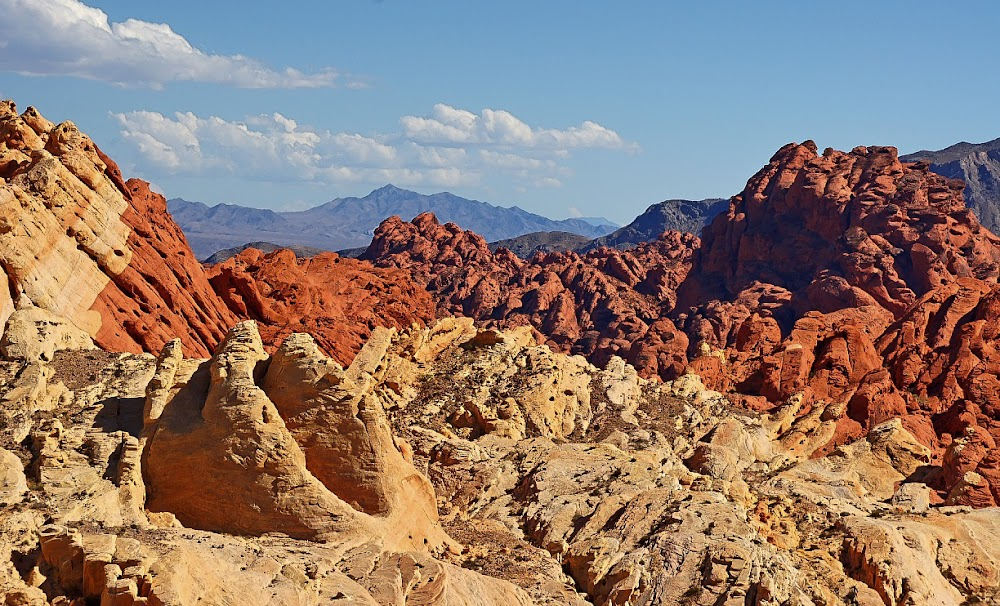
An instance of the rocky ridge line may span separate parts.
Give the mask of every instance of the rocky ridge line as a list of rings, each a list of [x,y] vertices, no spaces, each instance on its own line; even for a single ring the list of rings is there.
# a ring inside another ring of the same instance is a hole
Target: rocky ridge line
[[[330,254],[299,262],[291,255],[280,252],[265,259],[260,252],[245,252],[233,261],[213,267],[209,273],[196,260],[182,231],[169,215],[164,198],[150,191],[148,183],[137,179],[124,180],[117,165],[69,121],[55,126],[31,107],[19,115],[12,101],[0,102],[0,266],[9,288],[0,290],[0,322],[6,323],[16,309],[41,309],[91,337],[96,344],[111,351],[158,352],[170,339],[180,338],[187,355],[210,356],[231,326],[240,319],[258,319],[268,349],[273,351],[285,336],[296,330],[313,332],[325,349],[347,364],[376,326],[406,326],[433,318],[432,305],[426,293],[401,272],[378,270]]]

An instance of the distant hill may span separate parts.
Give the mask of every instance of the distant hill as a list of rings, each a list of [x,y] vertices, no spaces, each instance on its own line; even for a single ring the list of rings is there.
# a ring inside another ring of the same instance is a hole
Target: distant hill
[[[603,217],[578,217],[577,220],[583,221],[592,225],[601,227],[604,226],[612,227],[614,230],[622,226],[609,220]]]
[[[282,248],[287,248],[293,251],[298,258],[304,258],[311,257],[326,251],[318,248],[295,246],[284,246],[268,242],[257,241],[235,247],[219,250],[204,260],[205,264],[215,264],[220,263],[232,257],[249,248],[255,248],[264,252],[269,253]]]
[[[501,247],[506,248],[519,257],[528,259],[536,252],[562,252],[577,249],[591,242],[590,238],[572,233],[556,231],[557,232],[538,232],[524,235],[509,239],[489,243],[490,250],[494,252]]]
[[[994,151],[1000,149],[1000,137],[988,142],[976,144],[965,142],[958,143],[937,151],[923,150],[900,156],[899,159],[904,162],[912,162],[920,160],[928,161],[933,164],[944,164],[958,160],[975,153]]]
[[[241,246],[248,242],[265,241],[284,246],[294,245],[329,250],[337,250],[368,246],[376,227],[386,218],[395,215],[408,220],[423,212],[431,211],[443,222],[454,222],[461,227],[481,234],[490,241],[503,240],[529,233],[556,231],[570,232],[591,238],[603,236],[618,227],[604,218],[601,225],[592,224],[592,219],[576,219],[554,220],[528,212],[516,206],[507,208],[462,198],[449,193],[425,195],[387,185],[361,198],[339,198],[305,211],[282,212],[225,204],[212,206],[180,199],[169,200],[168,207],[174,219],[182,228],[192,248],[200,260],[219,250]]]
[[[717,215],[728,208],[728,200],[716,198],[696,201],[673,199],[652,205],[629,224],[607,235],[595,239],[578,249],[583,252],[606,246],[616,248],[630,248],[640,243],[655,240],[663,231],[674,230],[700,235],[701,229]]]
[[[904,162],[924,161],[929,162],[932,171],[946,177],[964,180],[966,184],[964,195],[967,205],[977,216],[982,224],[996,234],[1000,234],[1000,138],[985,143],[977,144],[962,142],[938,151],[929,151],[925,150],[899,157]]]

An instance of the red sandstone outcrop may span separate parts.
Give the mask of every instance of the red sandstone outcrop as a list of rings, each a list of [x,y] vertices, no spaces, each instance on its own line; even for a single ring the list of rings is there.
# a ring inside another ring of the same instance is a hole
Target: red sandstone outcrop
[[[402,270],[378,270],[355,260],[327,253],[299,263],[287,250],[268,256],[252,250],[207,271],[198,263],[181,231],[167,211],[165,199],[139,179],[124,180],[117,165],[69,121],[55,126],[30,107],[19,116],[12,101],[0,103],[0,267],[10,288],[0,290],[0,325],[18,308],[41,308],[91,336],[98,346],[112,351],[159,352],[168,341],[179,337],[187,354],[207,358],[239,319],[258,319],[266,346],[272,351],[290,332],[310,332],[340,363],[348,364],[376,326],[403,327],[435,317],[431,297]]]
[[[214,294],[178,227],[169,217],[163,197],[150,192],[146,183],[135,180],[124,182],[117,166],[70,122],[54,125],[30,107],[19,116],[12,101],[0,102],[0,262],[8,288],[0,292],[0,321],[5,322],[15,308],[38,307],[48,310],[90,334],[100,346],[119,351],[155,351],[177,335],[191,355],[207,355],[236,319]]]
[[[599,363],[606,363],[614,354],[623,357],[648,373],[672,377],[683,371],[688,341],[667,316],[674,306],[676,291],[687,275],[699,239],[686,233],[667,232],[656,242],[643,244],[627,252],[604,248],[582,256],[572,252],[540,254],[525,262],[503,248],[491,254],[483,237],[450,224],[440,225],[434,216],[426,212],[407,224],[394,216],[380,226],[371,245],[362,258],[372,260],[376,266],[405,268],[434,295],[441,313],[463,315],[502,327],[530,325],[540,332],[546,343],[558,350],[585,355]]]
[[[993,453],[1000,436],[1000,366],[997,359],[999,241],[963,206],[961,185],[930,173],[926,164],[901,164],[893,148],[877,147],[819,153],[811,142],[783,147],[704,232],[702,239],[670,232],[633,250],[537,255],[526,262],[502,249],[492,254],[482,238],[422,214],[411,223],[387,219],[364,256],[377,267],[327,254],[299,262],[291,254],[248,251],[205,274],[166,211],[164,200],[139,180],[124,181],[116,165],[70,123],[52,125],[31,108],[19,116],[9,101],[0,107],[0,264],[10,288],[0,291],[0,320],[7,321],[18,308],[26,319],[52,313],[51,325],[86,346],[85,332],[100,346],[113,350],[156,351],[176,335],[190,354],[207,356],[238,318],[256,318],[269,350],[292,331],[311,332],[320,346],[346,365],[377,326],[403,327],[446,314],[461,314],[500,328],[530,325],[549,346],[604,364],[617,354],[646,374],[670,379],[692,370],[740,406],[771,411],[798,397],[801,416],[819,414],[833,423],[830,436],[808,438],[815,454],[827,453],[896,417],[931,450],[943,469],[932,481],[943,500],[980,506],[1000,503],[1000,458]],[[32,319],[38,332],[54,343],[62,338]],[[48,344],[34,357],[51,358]]]
[[[688,307],[675,311],[678,322],[694,340],[727,352],[723,359],[697,358],[691,364],[713,386],[780,402],[799,392],[807,402],[836,402],[837,431],[822,452],[857,437],[883,421],[897,417],[927,445],[944,455],[945,467],[939,486],[946,497],[967,471],[993,479],[991,489],[953,499],[980,505],[994,504],[1000,492],[997,462],[982,449],[960,447],[961,455],[943,452],[954,442],[989,445],[997,436],[998,373],[995,340],[997,276],[1000,265],[1000,240],[981,226],[962,200],[962,184],[936,176],[923,164],[902,165],[892,147],[857,148],[848,153],[826,150],[822,155],[809,143],[784,147],[731,203],[729,213],[706,228],[696,266],[679,295]]]
[[[131,229],[128,245],[132,252],[132,261],[121,275],[112,276],[112,283],[99,295],[93,309],[118,321],[103,324],[95,339],[101,346],[113,350],[142,351],[158,351],[166,341],[179,336],[190,355],[209,355],[225,335],[227,330],[238,318],[223,305],[208,283],[204,271],[191,251],[183,234],[167,213],[165,197],[150,191],[147,183],[138,179],[129,179],[125,184],[130,206],[121,218]]]
[[[710,387],[727,392],[735,403],[760,410],[775,409],[793,396],[802,398],[802,415],[816,409],[836,421],[833,433],[815,447],[818,455],[856,438],[884,421],[897,418],[946,463],[938,485],[944,498],[965,478],[953,502],[987,505],[1000,501],[1000,458],[988,454],[1000,436],[1000,360],[996,355],[1000,240],[981,226],[962,201],[962,185],[931,173],[925,164],[901,164],[894,148],[876,147],[818,153],[813,142],[783,147],[698,239],[669,232],[656,241],[627,252],[600,250],[581,256],[572,253],[539,255],[525,262],[502,250],[491,256],[480,237],[422,215],[409,224],[393,218],[382,224],[365,256],[379,266],[409,269],[435,297],[442,312],[459,313],[499,326],[531,324],[551,346],[604,363],[613,353],[624,357],[643,373],[670,379],[687,370],[701,374]]]
[[[237,317],[257,320],[265,343],[272,349],[292,332],[310,333],[320,346],[340,363],[347,366],[377,326],[404,328],[415,322],[425,324],[435,316],[434,304],[428,292],[412,280],[409,272],[397,269],[373,268],[370,264],[326,252],[306,259],[297,259],[292,251],[286,249],[267,254],[255,249],[248,249],[230,259],[207,269],[207,275],[214,291]]]

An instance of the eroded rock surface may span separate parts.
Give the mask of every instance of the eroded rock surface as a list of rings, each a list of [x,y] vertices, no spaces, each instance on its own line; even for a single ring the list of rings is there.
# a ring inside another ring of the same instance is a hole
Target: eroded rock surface
[[[505,328],[522,325],[534,326],[550,346],[564,352],[584,354],[597,364],[605,364],[614,354],[635,364],[645,372],[671,378],[683,371],[689,342],[668,317],[676,301],[676,291],[687,275],[699,239],[691,235],[669,231],[656,241],[642,244],[629,251],[602,249],[583,256],[571,252],[537,255],[525,262],[504,249],[491,253],[484,238],[450,224],[440,225],[434,216],[424,213],[407,224],[394,217],[383,222],[362,259],[370,259],[376,266],[405,268],[433,294],[442,313],[464,315]]]
[[[57,351],[67,350],[94,349],[95,345],[90,335],[67,320],[43,308],[31,306],[21,309],[15,310],[8,319],[0,341],[0,353],[7,359],[34,361],[42,360],[51,361]]]
[[[392,433],[374,378],[393,334],[379,333],[348,370],[322,354],[310,336],[293,334],[271,359],[252,322],[234,326],[212,360],[183,358],[180,341],[169,342],[159,358],[92,351],[60,351],[51,362],[35,361],[42,384],[57,383],[63,395],[54,402],[41,390],[25,398],[19,421],[28,439],[3,438],[0,480],[0,544],[4,545],[0,592],[28,603],[49,603],[64,598],[114,599],[114,603],[335,603],[342,601],[375,604],[531,604],[530,594],[500,578],[488,578],[461,567],[460,547],[439,524],[434,487],[412,464],[412,450]],[[4,384],[3,392],[19,391],[18,384]]]
[[[3,438],[0,481],[0,589],[23,604],[91,597],[132,603],[189,604],[197,603],[534,604],[942,604],[995,603],[1000,569],[1000,509],[956,507],[931,500],[931,482],[945,470],[898,418],[817,458],[813,453],[837,431],[838,418],[796,393],[771,413],[746,413],[690,373],[666,383],[647,381],[618,357],[603,369],[537,344],[529,328],[483,332],[469,319],[446,319],[427,329],[377,330],[347,370],[325,356],[309,335],[293,334],[269,357],[252,322],[236,325],[212,360],[183,358],[179,342],[169,343],[159,357],[68,350],[34,363],[46,385],[59,385],[61,398],[25,397],[21,423],[30,439]],[[6,381],[4,398],[21,387]]]
[[[0,588],[5,604],[309,604],[836,605],[1000,603],[996,333],[998,245],[960,203],[961,186],[899,161],[891,147],[819,154],[812,144],[785,146],[699,239],[672,232],[632,250],[540,255],[526,261],[429,216],[386,222],[367,252],[378,268],[328,255],[298,262],[288,254],[247,251],[214,269],[210,283],[155,195],[140,181],[124,182],[115,166],[69,123],[53,126],[31,109],[19,116],[8,102],[0,110],[0,265],[11,287],[1,295],[0,388]],[[434,314],[470,316],[429,322]]]
[[[311,334],[322,348],[342,364],[348,365],[377,326],[403,328],[415,323],[424,324],[434,319],[435,310],[431,296],[412,280],[407,272],[394,269],[376,269],[367,264],[332,253],[324,253],[298,260],[291,250],[285,249],[268,254],[250,248],[208,269],[209,280],[218,295],[237,316],[256,320],[266,344],[275,348],[289,333],[304,332]]]
[[[402,271],[379,269],[329,253],[298,262],[288,250],[267,256],[252,250],[206,271],[194,256],[183,233],[167,212],[166,200],[138,178],[125,181],[117,165],[70,122],[54,126],[31,107],[19,115],[12,101],[0,102],[0,268],[9,287],[0,291],[0,326],[18,309],[33,307],[51,313],[76,330],[88,334],[99,346],[116,351],[158,353],[171,339],[180,338],[186,355],[209,357],[234,323],[242,319],[257,319],[268,351],[273,351],[287,335],[300,330],[314,335],[322,349],[347,365],[377,326],[405,327],[416,321],[422,324],[434,318],[434,306],[427,292]]]
[[[773,412],[796,393],[804,399],[802,411],[820,409],[837,422],[825,439],[808,441],[817,455],[859,438],[884,421],[897,417],[947,470],[933,484],[938,498],[979,506],[994,505],[1000,497],[1000,459],[990,454],[999,436],[997,404],[1000,399],[996,349],[997,277],[1000,266],[1000,240],[981,226],[962,201],[962,185],[931,173],[926,164],[901,164],[894,148],[876,147],[818,153],[813,142],[783,147],[703,233],[702,240],[671,232],[631,250],[539,255],[525,262],[502,251],[492,255],[480,237],[424,215],[407,224],[393,218],[382,224],[365,256],[379,266],[405,268],[434,295],[442,312],[466,315],[493,326],[531,325],[554,348],[584,355],[601,366],[618,354],[645,375],[671,380],[691,370],[741,408]]]
[[[124,182],[118,167],[70,122],[54,125],[30,107],[20,116],[11,101],[0,102],[0,265],[8,288],[0,292],[0,322],[5,323],[17,307],[33,306],[48,310],[93,337],[100,346],[131,352],[156,351],[171,338],[180,337],[191,355],[207,355],[236,318],[216,297],[180,231],[166,212],[165,200],[139,181]]]

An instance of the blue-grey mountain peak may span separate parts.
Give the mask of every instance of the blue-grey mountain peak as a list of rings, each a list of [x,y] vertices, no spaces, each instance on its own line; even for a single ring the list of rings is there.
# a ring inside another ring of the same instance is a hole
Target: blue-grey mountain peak
[[[397,214],[406,221],[423,212],[433,212],[441,222],[452,222],[482,235],[490,241],[501,240],[535,232],[562,231],[593,238],[608,234],[619,226],[605,220],[599,223],[585,219],[554,220],[514,207],[503,207],[480,201],[466,199],[447,192],[422,194],[387,184],[362,197],[338,198],[305,211],[281,212],[228,204],[209,205],[180,199],[171,199],[167,205],[174,218],[184,231],[198,258],[205,258],[219,250],[255,241],[265,241],[283,245],[305,246],[329,250],[337,250],[366,246],[370,241],[375,228],[386,218]]]

